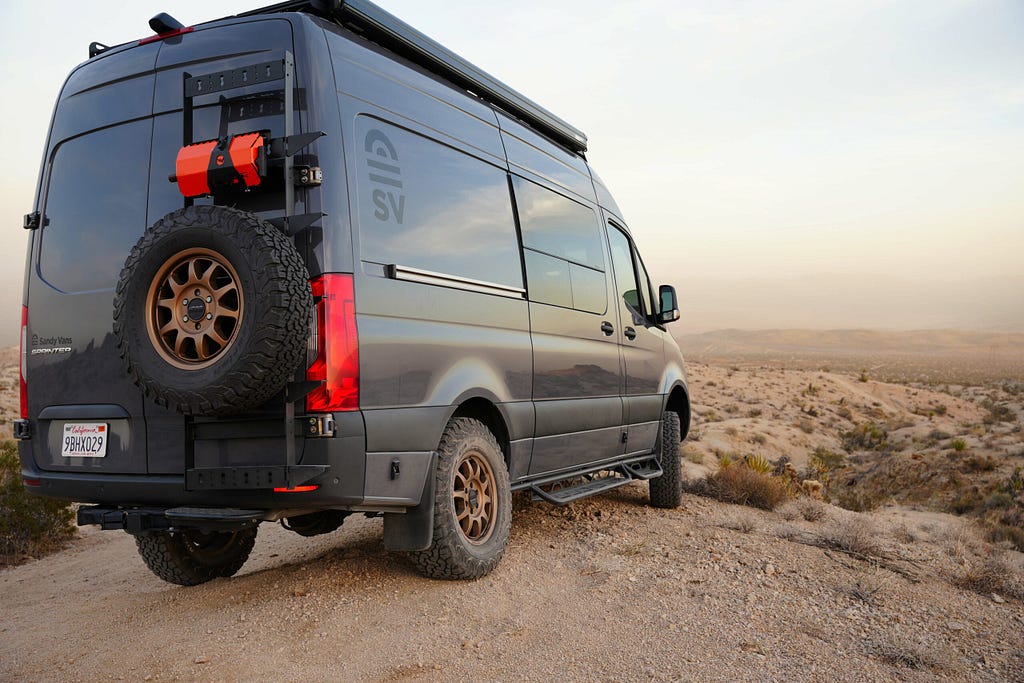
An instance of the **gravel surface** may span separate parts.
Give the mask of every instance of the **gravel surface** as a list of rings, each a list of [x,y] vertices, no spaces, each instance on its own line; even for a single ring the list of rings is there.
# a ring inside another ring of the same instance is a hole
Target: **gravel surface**
[[[647,508],[645,488],[632,486],[560,509],[517,497],[511,547],[496,572],[476,582],[438,582],[417,577],[403,559],[383,551],[379,521],[353,517],[334,534],[306,540],[275,526],[263,526],[253,556],[238,576],[191,588],[172,587],[151,575],[136,556],[133,540],[121,532],[86,531],[66,552],[0,572],[0,679],[9,680],[499,680],[662,681],[685,680],[1024,680],[1024,609],[1016,599],[965,592],[950,585],[971,547],[981,552],[969,529],[952,517],[892,509],[868,517],[825,505],[823,519],[808,523],[787,508],[778,513],[760,512],[687,496],[680,511]],[[852,519],[920,582],[845,554],[805,544],[807,539],[837,536]]]
[[[977,527],[947,514],[892,506],[864,515],[803,498],[769,513],[686,495],[678,511],[649,508],[645,484],[633,484],[559,509],[516,495],[510,547],[496,571],[477,582],[441,582],[420,578],[403,557],[384,552],[380,520],[354,515],[333,534],[307,539],[271,524],[262,526],[251,558],[236,577],[185,589],[161,582],[144,567],[129,535],[86,528],[67,550],[0,572],[0,680],[134,681],[451,680],[494,681],[878,681],[1024,681],[1024,555],[985,544]],[[980,420],[978,404],[922,389],[853,380],[836,374],[759,369],[748,371],[694,364],[692,368],[698,440],[684,447],[689,476],[698,477],[712,467],[715,450],[790,455],[800,465],[815,447],[837,448],[837,431],[852,423],[839,408],[862,420],[879,408],[908,422],[893,436],[919,448],[918,434]],[[1006,457],[1020,450],[1021,434],[1008,423],[970,447]],[[992,565],[981,593],[961,589],[965,579]],[[949,408],[942,416],[918,409],[941,401]]]

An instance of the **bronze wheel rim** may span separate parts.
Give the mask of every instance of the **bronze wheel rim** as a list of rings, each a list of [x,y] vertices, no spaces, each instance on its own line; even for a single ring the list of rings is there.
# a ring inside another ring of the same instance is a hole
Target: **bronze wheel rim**
[[[243,314],[243,299],[237,272],[221,254],[206,248],[192,248],[180,252],[168,259],[153,278],[146,298],[147,328],[153,346],[165,361],[178,368],[189,370],[203,369],[214,363],[230,349],[237,337]]]
[[[492,468],[482,453],[474,450],[464,454],[455,468],[453,495],[455,516],[461,532],[465,539],[471,544],[478,545],[485,543],[491,537],[496,521],[496,486]]]

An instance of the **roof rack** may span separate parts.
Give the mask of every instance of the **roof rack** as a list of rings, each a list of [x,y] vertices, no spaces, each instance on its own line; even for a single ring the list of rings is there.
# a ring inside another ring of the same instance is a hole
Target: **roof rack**
[[[587,138],[585,134],[562,119],[488,74],[368,0],[293,0],[242,13],[238,16],[294,11],[305,11],[355,26],[366,36],[431,71],[474,93],[481,98],[502,108],[573,152],[583,154],[587,149]]]

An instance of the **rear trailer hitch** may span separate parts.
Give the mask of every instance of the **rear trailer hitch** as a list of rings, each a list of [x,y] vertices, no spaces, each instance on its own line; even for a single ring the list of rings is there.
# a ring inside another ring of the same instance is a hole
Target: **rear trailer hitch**
[[[256,526],[261,522],[270,519],[269,511],[226,508],[132,508],[126,509],[97,506],[81,506],[77,513],[77,526],[95,525],[104,530],[123,530],[133,535],[156,533],[184,528],[197,529],[204,531],[235,531]]]

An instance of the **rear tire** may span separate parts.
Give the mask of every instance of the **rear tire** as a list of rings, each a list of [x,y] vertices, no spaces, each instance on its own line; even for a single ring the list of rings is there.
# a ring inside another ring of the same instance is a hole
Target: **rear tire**
[[[653,507],[669,509],[678,508],[682,501],[682,468],[680,450],[679,451],[681,430],[679,415],[674,412],[668,411],[663,413],[659,443],[659,453],[658,458],[663,471],[662,475],[649,481],[650,502]]]
[[[453,418],[447,425],[438,449],[438,462],[435,474],[435,491],[433,517],[433,539],[430,549],[409,553],[420,574],[431,578],[450,580],[479,578],[489,573],[497,566],[507,547],[511,522],[511,495],[509,478],[501,449],[491,431],[479,421],[469,418]]]
[[[234,532],[203,532],[193,529],[183,529],[135,536],[138,552],[149,569],[157,576],[167,582],[184,586],[194,586],[217,578],[233,576],[243,566],[254,546],[257,530],[253,527]]]

